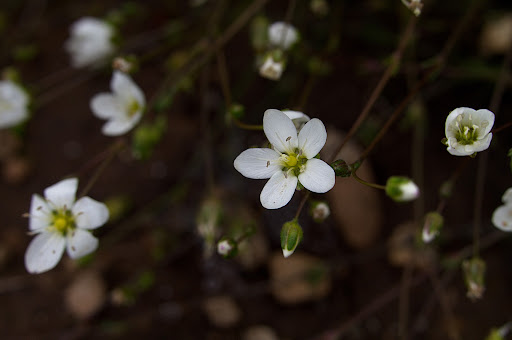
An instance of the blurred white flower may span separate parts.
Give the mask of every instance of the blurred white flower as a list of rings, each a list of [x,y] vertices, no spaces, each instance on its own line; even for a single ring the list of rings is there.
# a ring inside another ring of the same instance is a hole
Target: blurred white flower
[[[115,46],[113,42],[114,29],[111,25],[104,21],[93,17],[83,17],[72,24],[70,31],[71,37],[65,42],[65,47],[67,51],[71,56],[71,62],[73,67],[79,68],[89,66],[95,66],[104,62],[115,52]]]
[[[99,118],[108,120],[106,124],[103,126],[102,131],[105,135],[112,136],[121,135],[131,130],[141,119],[145,106],[145,98],[144,94],[141,90],[133,81],[129,76],[119,71],[114,71],[110,86],[113,93],[101,93],[96,95],[91,99],[90,106],[93,113]]]
[[[98,245],[98,240],[91,234],[90,230],[95,229],[106,223],[109,217],[109,211],[105,204],[84,196],[75,202],[78,181],[75,177],[58,182],[44,190],[44,198],[36,194],[32,196],[29,218],[29,228],[31,233],[37,235],[30,244],[25,254],[25,266],[30,273],[42,273],[55,267],[59,261],[65,249],[70,257],[74,259],[82,257],[94,251]]]
[[[284,22],[276,22],[268,27],[268,38],[270,43],[273,47],[277,47],[286,50],[292,46],[298,41],[299,37],[298,32],[295,27],[291,25]]]
[[[303,112],[291,110],[282,110],[283,113],[291,119],[295,126],[298,132],[300,132],[300,131],[305,124],[310,120],[310,117],[303,113]]]
[[[316,193],[324,193],[330,190],[335,184],[335,177],[334,170],[326,163],[320,159],[314,158],[324,146],[327,136],[325,126],[320,120],[315,118],[306,123],[299,134],[290,118],[278,110],[270,109],[265,111],[263,122],[264,131],[267,138],[272,145],[274,149],[262,148],[254,148],[243,151],[234,161],[234,166],[243,176],[254,179],[265,179],[270,178],[261,193],[260,198],[261,204],[268,209],[275,209],[283,207],[290,201],[299,181],[307,189]]]
[[[29,98],[26,92],[18,85],[12,81],[8,80],[0,81],[0,128],[6,128],[14,126],[24,121],[28,118],[28,110]]]
[[[492,216],[492,222],[494,226],[501,230],[508,232],[512,231],[512,188],[507,189],[502,198],[504,204],[495,209]]]
[[[491,111],[484,109],[476,110],[465,107],[454,109],[448,116],[445,125],[445,132],[447,141],[447,151],[451,154],[457,156],[468,156],[480,151],[486,150],[489,146],[492,139],[492,133],[490,133],[494,123],[495,116]]]
[[[265,78],[272,80],[279,80],[284,70],[284,63],[281,61],[275,61],[271,54],[268,54],[265,58],[265,59],[262,65],[260,66],[259,71],[260,75]]]

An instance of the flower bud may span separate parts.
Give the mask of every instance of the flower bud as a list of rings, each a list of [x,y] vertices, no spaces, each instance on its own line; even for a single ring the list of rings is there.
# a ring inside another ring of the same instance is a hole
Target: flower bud
[[[422,233],[422,238],[424,243],[429,243],[438,235],[440,231],[443,226],[444,220],[443,216],[437,212],[433,211],[426,214],[424,220],[423,228]]]
[[[335,173],[336,176],[343,177],[350,177],[352,174],[352,170],[351,166],[341,159],[339,159],[330,164],[330,166],[334,169]]]
[[[153,151],[156,146],[161,140],[166,129],[167,118],[162,115],[157,118],[155,122],[151,123],[147,123],[143,124],[136,128],[133,137],[133,144],[132,148],[133,152],[135,158],[140,159],[146,159],[150,157]]]
[[[473,301],[482,298],[485,288],[484,280],[486,267],[485,262],[479,258],[476,257],[469,260],[465,260],[462,264],[463,273],[467,289],[467,296]]]
[[[298,223],[296,219],[286,222],[283,226],[281,232],[280,239],[281,237],[281,246],[283,253],[284,257],[286,258],[292,255],[298,245],[302,239],[303,234],[302,229]]]
[[[310,214],[315,222],[320,223],[324,221],[330,214],[330,209],[327,203],[323,201],[318,201],[313,203],[312,202],[310,209]]]
[[[416,199],[419,195],[419,189],[415,183],[410,179],[406,177],[396,176],[392,176],[387,180],[386,187],[386,194],[396,202],[405,202],[410,201]]]
[[[506,335],[509,333],[512,326],[512,322],[509,322],[499,328],[493,328],[485,339],[486,340],[505,340]]]
[[[217,253],[227,259],[236,256],[236,255],[238,251],[238,246],[236,242],[232,239],[227,237],[223,237],[217,244]]]
[[[242,105],[238,103],[232,103],[228,109],[228,116],[236,119],[241,119],[245,114],[245,107]]]

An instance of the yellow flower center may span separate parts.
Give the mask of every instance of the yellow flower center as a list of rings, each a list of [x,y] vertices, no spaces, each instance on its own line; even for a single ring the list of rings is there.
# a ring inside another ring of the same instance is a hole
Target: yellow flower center
[[[291,155],[284,155],[283,160],[284,165],[291,168],[292,167],[294,167],[297,163],[298,162],[297,157],[293,154]]]
[[[74,217],[70,210],[65,209],[63,210],[53,211],[53,218],[51,223],[51,227],[57,232],[65,236],[68,232],[76,228]]]
[[[299,153],[300,154],[293,153],[289,153],[291,154],[282,154],[280,160],[283,167],[283,170],[286,170],[288,174],[290,172],[297,176],[302,172],[303,172],[305,168],[305,164],[307,163],[307,158]]]

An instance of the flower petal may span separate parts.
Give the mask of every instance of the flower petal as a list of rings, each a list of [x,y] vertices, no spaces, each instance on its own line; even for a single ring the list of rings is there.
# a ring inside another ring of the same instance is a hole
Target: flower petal
[[[265,134],[267,138],[276,150],[282,153],[292,153],[298,146],[298,141],[296,129],[290,118],[280,111],[275,109],[269,109],[264,112],[263,125]]]
[[[253,179],[264,179],[269,178],[276,172],[281,170],[281,166],[278,161],[280,156],[280,154],[274,150],[266,148],[252,148],[244,151],[235,159],[234,164],[235,169],[240,172],[244,176]]]
[[[120,71],[114,71],[113,76],[111,82],[111,88],[114,94],[122,98],[124,102],[130,103],[131,101],[136,100],[140,107],[145,107],[145,97],[143,93],[139,87],[135,83],[130,76]]]
[[[334,186],[335,182],[335,175],[334,171],[331,166],[319,159],[314,158],[307,161],[305,165],[305,170],[299,176],[299,180],[302,185],[307,189],[313,192],[318,193],[324,193],[330,190]]]
[[[102,119],[122,118],[126,116],[125,109],[121,101],[115,96],[109,93],[99,93],[92,98],[90,102],[90,106],[91,110],[95,116]]]
[[[124,134],[130,131],[140,120],[142,116],[141,114],[136,114],[130,119],[117,119],[111,120],[104,124],[102,128],[102,133],[108,136],[116,136]]]
[[[44,232],[37,235],[30,243],[25,254],[25,265],[28,272],[35,274],[47,271],[55,267],[62,256],[64,250],[66,241],[64,237],[57,233],[52,233]]]
[[[103,225],[108,221],[109,217],[109,211],[107,207],[104,203],[99,202],[89,197],[82,197],[77,201],[73,207],[72,212],[75,217],[76,227],[84,229],[94,229],[99,227]]]
[[[495,209],[492,216],[492,222],[494,226],[501,230],[508,232],[512,231],[512,207],[511,203],[506,205],[502,205]]]
[[[508,188],[503,195],[502,198],[503,203],[512,203],[512,188]]]
[[[494,124],[495,118],[495,117],[494,113],[486,109],[478,109],[474,114],[475,117],[473,118],[475,121],[482,122],[487,122],[487,125],[486,125],[484,130],[480,137],[482,137],[488,134],[491,130]]]
[[[46,228],[50,224],[51,220],[51,209],[48,205],[46,201],[40,196],[35,193],[32,197],[29,216],[29,230],[33,231]]]
[[[61,208],[66,207],[70,210],[73,206],[78,185],[78,178],[70,178],[61,181],[45,189],[44,192],[45,197],[50,206],[56,208]]]
[[[72,259],[76,259],[84,256],[96,250],[98,246],[98,239],[93,236],[89,231],[77,228],[67,237],[67,253]]]
[[[260,195],[260,200],[263,207],[267,209],[277,209],[282,207],[286,205],[291,199],[295,191],[297,184],[298,180],[296,176],[289,174],[285,177],[285,172],[279,171],[274,174],[269,180],[264,187]]]
[[[301,130],[298,137],[299,149],[302,150],[302,154],[309,159],[313,158],[318,154],[325,144],[327,136],[326,130],[324,124],[319,119],[315,118],[307,122]]]

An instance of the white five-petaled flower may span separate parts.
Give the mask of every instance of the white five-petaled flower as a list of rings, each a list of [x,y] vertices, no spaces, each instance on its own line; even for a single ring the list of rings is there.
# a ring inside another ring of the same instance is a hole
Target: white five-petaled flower
[[[510,188],[503,194],[502,201],[504,204],[495,209],[492,216],[492,222],[495,227],[504,231],[511,232],[512,230],[512,188]]]
[[[489,146],[492,139],[492,133],[490,133],[493,126],[495,117],[493,113],[486,109],[475,110],[467,107],[462,107],[454,110],[449,114],[446,120],[445,127],[447,150],[450,154],[457,156],[468,156],[480,151],[486,150]]]
[[[299,35],[295,27],[291,25],[284,22],[276,22],[268,27],[268,37],[269,41],[272,46],[282,48],[283,50],[287,50],[297,42],[299,38]]]
[[[59,261],[65,249],[70,257],[74,259],[82,257],[94,251],[98,245],[98,240],[91,234],[90,230],[95,229],[106,223],[109,217],[109,211],[105,204],[87,197],[83,197],[75,201],[78,181],[75,177],[61,181],[45,189],[44,198],[36,194],[32,196],[29,218],[29,226],[30,232],[37,235],[30,244],[25,254],[25,266],[30,273],[42,273],[55,267]]]
[[[79,68],[89,66],[95,66],[104,62],[114,53],[115,47],[113,43],[114,29],[111,25],[104,21],[93,17],[83,17],[72,24],[70,31],[71,35],[65,44],[65,48],[71,56],[71,62],[74,67]]]
[[[10,80],[0,81],[0,128],[6,128],[14,126],[26,120],[28,116],[28,110],[29,98],[26,92],[18,85]]]
[[[275,109],[265,110],[263,121],[264,133],[274,148],[254,148],[243,151],[234,161],[234,166],[243,176],[254,179],[265,179],[270,178],[261,193],[260,198],[261,204],[268,209],[277,209],[282,207],[290,201],[299,181],[307,189],[316,193],[324,193],[330,190],[335,184],[335,174],[333,169],[326,163],[320,159],[314,158],[324,146],[327,136],[325,126],[320,120],[315,118],[306,123],[298,135],[296,128],[290,118],[280,111]]]
[[[144,94],[141,90],[133,81],[129,76],[119,71],[114,71],[110,86],[113,93],[101,93],[94,96],[91,100],[90,106],[94,114],[99,118],[109,120],[103,127],[102,131],[105,135],[112,136],[122,135],[132,129],[141,119],[145,106],[145,98]]]

